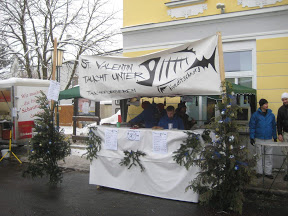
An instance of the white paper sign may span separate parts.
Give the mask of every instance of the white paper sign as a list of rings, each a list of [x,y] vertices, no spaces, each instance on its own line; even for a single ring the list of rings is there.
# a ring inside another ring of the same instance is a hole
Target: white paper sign
[[[153,151],[154,153],[165,154],[167,153],[167,132],[159,132],[153,131]]]
[[[12,111],[12,115],[13,117],[17,117],[17,108],[15,107],[13,107]]]
[[[104,149],[115,150],[117,150],[118,146],[117,140],[118,134],[118,129],[105,129],[105,138]]]
[[[127,133],[127,139],[133,141],[140,141],[140,131],[138,130],[128,130]]]
[[[89,103],[88,102],[84,102],[82,106],[82,111],[84,114],[88,114],[89,112]]]
[[[51,79],[49,88],[48,90],[47,99],[50,100],[58,101],[58,99],[60,91],[60,83],[56,81],[52,80]]]

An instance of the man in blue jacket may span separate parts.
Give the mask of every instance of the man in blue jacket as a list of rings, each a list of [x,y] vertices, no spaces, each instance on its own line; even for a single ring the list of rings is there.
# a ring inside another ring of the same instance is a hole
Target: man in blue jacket
[[[142,108],[144,109],[140,114],[131,120],[130,119],[130,123],[136,124],[139,123],[143,123],[145,124],[145,128],[152,128],[152,127],[157,125],[158,122],[156,118],[157,113],[157,109],[148,101],[144,101],[142,104]]]
[[[249,123],[250,133],[250,143],[254,146],[256,143],[256,152],[258,156],[257,165],[256,167],[257,177],[261,177],[263,173],[263,154],[265,154],[265,160],[264,165],[265,163],[264,172],[266,177],[272,179],[273,179],[272,170],[272,150],[273,150],[272,146],[261,145],[271,141],[272,137],[276,143],[277,141],[276,126],[275,115],[273,114],[271,109],[268,109],[268,101],[265,99],[261,99],[259,102],[260,107],[252,116]]]
[[[172,106],[168,106],[166,109],[167,115],[164,115],[160,120],[158,124],[158,126],[163,127],[165,129],[169,129],[169,126],[167,125],[171,124],[172,128],[181,129],[179,130],[184,130],[184,126],[183,122],[181,118],[175,115],[175,108]]]

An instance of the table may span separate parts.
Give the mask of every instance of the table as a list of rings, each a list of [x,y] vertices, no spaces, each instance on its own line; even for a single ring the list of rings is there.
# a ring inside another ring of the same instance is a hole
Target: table
[[[105,141],[105,131],[111,129],[111,127],[98,126],[94,133],[102,138],[102,148],[100,152],[98,152],[99,157],[93,160],[90,166],[90,170],[89,183],[101,186],[147,195],[175,200],[198,203],[198,194],[189,189],[186,193],[184,189],[188,186],[190,181],[194,179],[199,171],[199,167],[190,167],[188,171],[184,166],[181,166],[174,161],[172,157],[174,153],[187,138],[187,134],[180,130],[164,130],[138,129],[140,132],[140,141],[127,140],[127,132],[128,132],[134,129],[124,128],[118,128],[118,134],[117,138],[118,146],[117,150],[112,150],[102,149]],[[142,173],[139,166],[133,166],[129,169],[125,166],[120,166],[119,163],[124,157],[124,150],[131,150],[135,151],[139,150],[145,152],[146,156],[140,158],[142,165],[146,168]],[[153,152],[153,132],[167,132],[167,154],[161,154]],[[203,130],[193,130],[194,133],[202,134]],[[199,139],[203,142],[202,138]]]
[[[260,143],[258,144],[264,147],[264,151],[262,151],[262,156],[264,156],[263,159],[262,164],[262,168],[263,172],[262,176],[263,188],[264,186],[264,177],[265,173],[264,175],[265,160],[265,156],[269,154],[265,154],[265,148],[266,146],[277,147],[288,147],[288,142],[275,142],[271,140],[271,142]],[[275,179],[276,179],[284,164],[287,159],[288,155],[281,154],[281,155],[272,154],[270,155],[279,156],[285,156],[285,159],[284,159],[282,164],[276,175],[276,176],[273,180],[273,181],[270,186],[268,190],[269,192],[272,187],[275,181]]]

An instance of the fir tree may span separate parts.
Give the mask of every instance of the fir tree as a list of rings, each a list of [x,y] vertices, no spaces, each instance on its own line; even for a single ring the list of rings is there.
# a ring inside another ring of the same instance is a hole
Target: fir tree
[[[175,152],[174,159],[177,163],[182,164],[188,169],[191,166],[200,166],[200,171],[197,176],[186,189],[192,189],[199,194],[199,199],[202,204],[207,204],[213,207],[225,210],[231,210],[241,214],[244,197],[243,193],[247,185],[249,185],[255,175],[254,169],[256,161],[256,157],[248,158],[248,148],[244,144],[240,144],[239,136],[238,132],[239,128],[235,122],[239,108],[233,101],[235,97],[230,83],[225,83],[226,91],[222,96],[223,99],[221,103],[218,103],[218,108],[221,114],[211,125],[210,130],[214,130],[216,138],[213,140],[206,134],[210,132],[205,130],[202,137],[205,142],[205,146],[201,146],[200,136],[188,131],[188,138],[184,145],[183,143],[179,150]]]
[[[42,112],[35,115],[37,117],[34,121],[35,134],[31,140],[31,150],[28,158],[29,162],[27,169],[23,172],[23,177],[30,176],[33,178],[38,177],[49,176],[49,183],[51,186],[55,186],[62,181],[62,169],[58,165],[58,160],[64,160],[66,156],[70,155],[70,142],[65,136],[63,132],[58,130],[55,126],[55,122],[53,120],[54,116],[54,112],[50,110],[49,103],[47,99],[45,94],[41,92],[42,96],[37,97],[37,102]]]

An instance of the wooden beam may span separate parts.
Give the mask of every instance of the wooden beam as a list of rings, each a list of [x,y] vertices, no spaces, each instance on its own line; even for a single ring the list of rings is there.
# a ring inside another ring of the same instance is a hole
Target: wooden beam
[[[97,122],[100,121],[100,118],[97,116],[73,116],[73,121],[93,121]]]
[[[221,32],[217,32],[218,38],[218,50],[219,62],[219,66],[220,74],[221,84],[224,84],[225,81],[225,72],[224,61],[223,52],[222,41],[222,37]],[[222,87],[222,91],[225,92],[226,92],[226,86],[224,85]],[[222,101],[223,103],[223,100]]]

